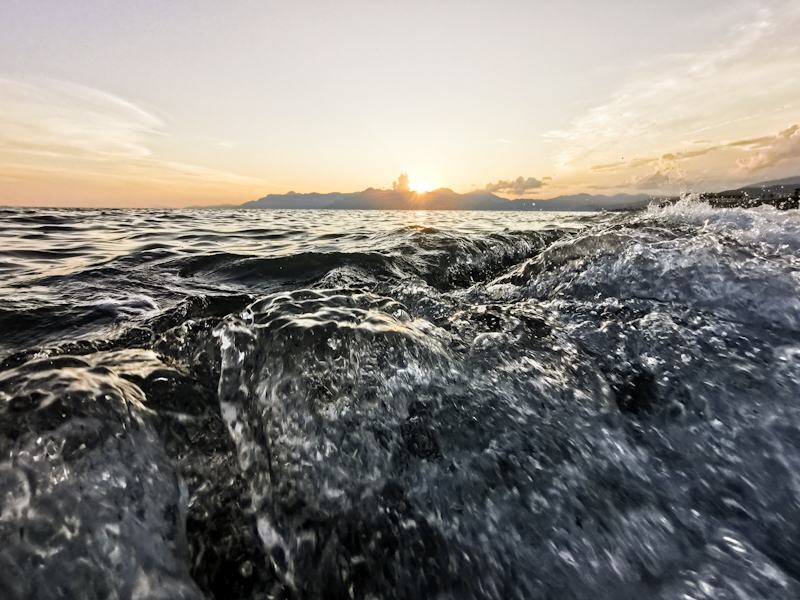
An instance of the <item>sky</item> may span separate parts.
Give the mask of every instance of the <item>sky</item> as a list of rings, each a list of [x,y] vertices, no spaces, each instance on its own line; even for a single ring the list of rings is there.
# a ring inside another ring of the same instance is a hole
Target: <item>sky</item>
[[[711,0],[413,1],[295,1],[239,0],[234,3],[188,0],[122,2],[114,0],[4,0],[0,5],[0,205],[173,207],[243,203],[271,193],[353,191],[390,187],[403,172],[418,190],[446,187],[462,193],[484,188],[510,198],[546,198],[575,193],[647,193],[658,195],[730,189],[744,184],[800,174],[800,5],[797,1]]]

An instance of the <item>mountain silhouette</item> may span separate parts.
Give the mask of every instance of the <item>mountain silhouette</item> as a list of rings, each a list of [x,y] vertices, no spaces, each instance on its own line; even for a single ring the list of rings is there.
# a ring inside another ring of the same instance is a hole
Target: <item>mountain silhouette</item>
[[[303,194],[291,192],[284,194],[271,194],[260,199],[242,204],[236,208],[261,209],[343,209],[424,210],[443,210],[574,211],[621,210],[643,208],[656,198],[648,194],[629,195],[619,194],[612,196],[581,194],[560,197],[548,200],[534,200],[526,199],[510,200],[482,190],[461,194],[447,188],[441,188],[423,193],[408,191],[369,188],[363,191],[351,193],[313,193]]]

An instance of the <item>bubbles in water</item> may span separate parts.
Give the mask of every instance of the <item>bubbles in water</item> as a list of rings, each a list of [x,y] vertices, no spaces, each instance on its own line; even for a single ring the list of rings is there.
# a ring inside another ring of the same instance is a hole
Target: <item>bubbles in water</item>
[[[407,226],[400,215],[331,214],[253,213],[247,221],[219,212],[179,222],[160,212],[138,231],[142,243],[120,253],[106,239],[91,251],[102,258],[14,274],[20,305],[2,305],[7,330],[0,383],[0,587],[20,597],[67,595],[161,594],[172,597],[437,597],[441,598],[652,597],[798,597],[798,518],[800,318],[798,260],[800,221],[793,211],[715,209],[688,196],[675,204],[624,215],[567,215],[554,222],[528,215],[426,215],[425,226]],[[127,223],[128,213],[108,213],[113,223]]]

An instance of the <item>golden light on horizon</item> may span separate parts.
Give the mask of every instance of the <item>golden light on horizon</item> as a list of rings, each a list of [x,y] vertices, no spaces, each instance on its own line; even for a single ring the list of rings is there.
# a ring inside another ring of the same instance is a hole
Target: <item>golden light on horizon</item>
[[[423,181],[415,181],[411,180],[409,183],[409,189],[414,192],[419,193],[424,193],[432,190],[427,182]]]
[[[796,0],[735,0],[721,19],[717,1],[657,3],[659,13],[584,0],[543,10],[536,3],[471,3],[469,10],[455,11],[446,3],[430,3],[423,20],[402,1],[378,3],[352,20],[347,10],[317,10],[314,3],[276,3],[246,0],[234,11],[221,12],[216,3],[156,3],[150,13],[134,3],[115,3],[111,10],[96,0],[54,3],[44,19],[36,2],[0,2],[0,111],[0,204],[28,206],[178,207],[243,203],[294,189],[301,193],[347,193],[368,188],[394,190],[422,200],[441,187],[459,193],[482,190],[507,196],[543,199],[584,193],[676,195],[682,191],[722,191],[800,174],[800,78],[791,76],[800,62],[800,3]],[[526,22],[548,23],[541,35],[527,36]],[[409,75],[402,93],[397,93],[396,72]],[[296,52],[298,36],[309,36],[308,51]],[[639,56],[631,56],[630,47],[649,48]],[[138,28],[158,23],[145,37]],[[574,31],[579,15],[581,35],[563,35]],[[534,80],[518,74],[535,72],[542,78]],[[493,88],[503,81],[503,95]]]

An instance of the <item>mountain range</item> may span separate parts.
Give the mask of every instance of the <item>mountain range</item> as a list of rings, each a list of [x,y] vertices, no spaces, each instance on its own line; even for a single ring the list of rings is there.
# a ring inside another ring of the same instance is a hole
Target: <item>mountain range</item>
[[[301,193],[271,194],[257,200],[238,205],[225,205],[206,208],[363,210],[368,209],[391,210],[482,210],[521,211],[567,211],[634,210],[647,207],[651,202],[673,201],[677,198],[647,194],[618,194],[609,196],[585,194],[567,195],[545,200],[522,199],[510,200],[482,190],[461,194],[447,188],[442,188],[422,193],[410,191],[369,188],[360,192],[346,193]],[[790,196],[800,184],[800,176],[756,183],[738,189],[711,194],[701,194],[703,198],[772,197]]]
[[[443,210],[572,211],[620,210],[643,208],[656,198],[648,194],[631,195],[625,194],[610,196],[583,194],[563,196],[549,200],[532,200],[528,199],[510,200],[486,191],[477,191],[461,194],[447,188],[441,188],[424,193],[370,188],[364,191],[352,193],[302,194],[290,192],[286,194],[272,194],[258,200],[244,203],[237,208],[276,209],[351,209],[418,210]]]

